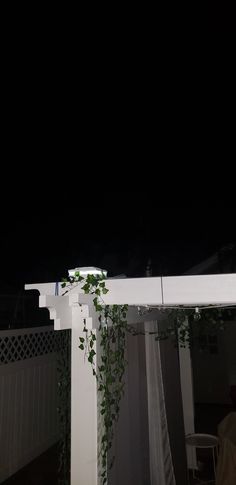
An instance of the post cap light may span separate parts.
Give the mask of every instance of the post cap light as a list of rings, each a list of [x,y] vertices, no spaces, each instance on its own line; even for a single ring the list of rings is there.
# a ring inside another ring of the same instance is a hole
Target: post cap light
[[[106,278],[107,276],[107,271],[99,268],[93,267],[79,267],[72,269],[68,270],[69,277],[70,276],[75,276],[75,272],[79,272],[82,277],[86,276],[89,274],[97,275],[101,275],[104,274]]]

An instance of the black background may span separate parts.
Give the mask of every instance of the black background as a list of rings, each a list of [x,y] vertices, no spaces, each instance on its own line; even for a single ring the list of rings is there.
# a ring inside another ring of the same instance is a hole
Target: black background
[[[180,274],[230,243],[236,243],[234,203],[219,200],[217,194],[203,200],[199,197],[194,199],[184,187],[177,184],[178,189],[186,196],[181,198],[174,196],[167,179],[163,179],[163,190],[162,194],[154,187],[134,189],[106,189],[106,185],[113,181],[98,181],[92,186],[88,179],[84,179],[88,189],[80,189],[78,182],[83,183],[79,175],[75,176],[72,168],[71,187],[66,187],[63,194],[57,180],[53,186],[53,180],[47,181],[47,188],[43,186],[43,181],[39,182],[38,188],[34,187],[33,193],[24,186],[22,198],[16,193],[13,201],[2,211],[1,234],[1,282],[2,292],[12,289],[22,289],[25,283],[53,281],[58,281],[67,274],[67,269],[79,266],[97,266],[108,270],[108,275],[112,276],[122,273],[132,277],[144,275],[148,260],[151,257],[154,275],[167,274]],[[32,179],[26,183],[32,185]]]

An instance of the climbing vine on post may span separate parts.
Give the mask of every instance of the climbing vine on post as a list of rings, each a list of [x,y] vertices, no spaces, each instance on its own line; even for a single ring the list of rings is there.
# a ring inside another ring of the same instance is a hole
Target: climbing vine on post
[[[108,479],[107,475],[109,469],[113,466],[114,456],[108,464],[108,452],[111,448],[114,434],[114,424],[118,421],[121,399],[124,393],[124,375],[126,363],[125,358],[127,323],[127,305],[106,305],[103,300],[103,297],[108,291],[105,285],[105,276],[103,273],[98,275],[88,274],[85,279],[79,272],[75,272],[75,275],[63,281],[62,287],[76,284],[81,283],[81,288],[85,294],[94,295],[93,302],[95,309],[98,313],[101,354],[101,362],[96,366],[96,352],[94,349],[97,337],[94,330],[89,330],[86,326],[86,321],[84,318],[83,334],[79,339],[79,348],[85,352],[85,356],[92,367],[92,371],[97,380],[97,384],[100,395],[100,413],[102,420],[102,434],[101,441],[99,445],[101,461],[101,476],[102,484],[105,485]],[[65,293],[70,290],[70,286]]]
[[[61,332],[58,332],[56,341],[57,359],[58,390],[58,412],[60,433],[59,446],[59,454],[58,485],[70,485],[70,449],[71,445],[70,436],[71,418],[70,414],[71,402],[71,334],[70,330],[65,330]]]
[[[114,434],[114,425],[118,421],[121,399],[124,393],[124,375],[126,364],[125,354],[127,333],[134,335],[153,335],[157,341],[164,340],[170,338],[176,346],[185,347],[191,347],[196,344],[204,331],[215,332],[224,328],[222,311],[217,308],[190,308],[180,307],[176,308],[154,307],[165,314],[169,323],[164,330],[157,329],[157,331],[138,331],[133,327],[127,324],[127,317],[128,305],[106,305],[102,297],[108,292],[105,282],[106,275],[102,273],[97,275],[88,273],[84,278],[79,271],[67,279],[63,279],[62,287],[66,287],[65,294],[78,283],[85,294],[93,295],[93,303],[98,316],[99,323],[98,334],[100,339],[99,343],[101,350],[100,363],[96,362],[96,344],[97,336],[95,331],[87,328],[85,318],[81,335],[79,339],[78,346],[84,353],[92,368],[92,372],[96,379],[99,393],[99,403],[102,422],[102,431],[101,440],[99,444],[99,456],[101,460],[101,484],[105,485],[108,481],[108,471],[113,466],[114,456],[108,464],[109,451],[111,447]],[[143,310],[144,314],[153,308]],[[230,314],[230,310],[225,309],[226,313]]]

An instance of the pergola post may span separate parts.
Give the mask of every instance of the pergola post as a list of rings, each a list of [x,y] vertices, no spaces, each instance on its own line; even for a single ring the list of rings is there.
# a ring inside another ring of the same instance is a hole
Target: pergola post
[[[91,366],[84,357],[84,353],[79,348],[79,337],[83,336],[84,318],[87,318],[87,328],[89,328],[88,319],[89,321],[89,306],[85,305],[81,306],[77,303],[73,303],[72,310],[72,329],[71,352],[71,485],[80,484],[97,485],[98,481],[97,440],[98,419],[97,412],[97,382],[92,373]],[[94,348],[97,354],[97,342],[96,340]],[[92,328],[92,320],[89,327]]]
[[[59,287],[59,295],[55,297],[55,283],[26,285],[26,290],[35,289],[40,292],[40,306],[49,308],[50,318],[54,320],[54,330],[72,329],[72,363],[71,396],[72,400],[71,407],[71,485],[98,485],[97,437],[98,431],[97,402],[97,385],[90,366],[84,358],[83,352],[78,348],[79,338],[82,334],[84,320],[85,318],[87,327],[96,328],[97,322],[90,296],[84,295],[79,285],[75,286],[70,292],[63,296],[63,290]],[[236,274],[221,275],[187,276],[171,277],[106,280],[106,286],[109,291],[104,297],[105,304],[127,304],[133,306],[151,306],[160,307],[180,305],[192,306],[225,304],[236,305]],[[140,321],[137,311],[134,316],[130,316],[128,322],[134,323]],[[143,316],[142,321],[152,318]]]

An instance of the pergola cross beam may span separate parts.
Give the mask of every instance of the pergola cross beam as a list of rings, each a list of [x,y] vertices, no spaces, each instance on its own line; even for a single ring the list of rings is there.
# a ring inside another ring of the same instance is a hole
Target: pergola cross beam
[[[55,321],[55,330],[72,329],[71,397],[71,485],[98,485],[97,436],[98,421],[97,410],[97,386],[89,364],[84,359],[83,353],[78,347],[79,338],[82,334],[85,317],[88,327],[96,329],[97,325],[97,318],[90,295],[83,295],[80,285],[73,287],[63,296],[66,290],[54,283],[25,285],[26,290],[38,290],[40,294],[40,306],[49,308],[50,316]],[[105,304],[127,304],[131,306],[151,306],[158,307],[173,306],[236,305],[236,274],[222,274],[220,275],[161,277],[126,279],[106,279],[106,287],[109,291],[103,298]],[[132,308],[128,315],[128,323],[135,323],[155,318],[155,312],[141,316]],[[99,353],[99,348],[95,348],[96,352]]]

